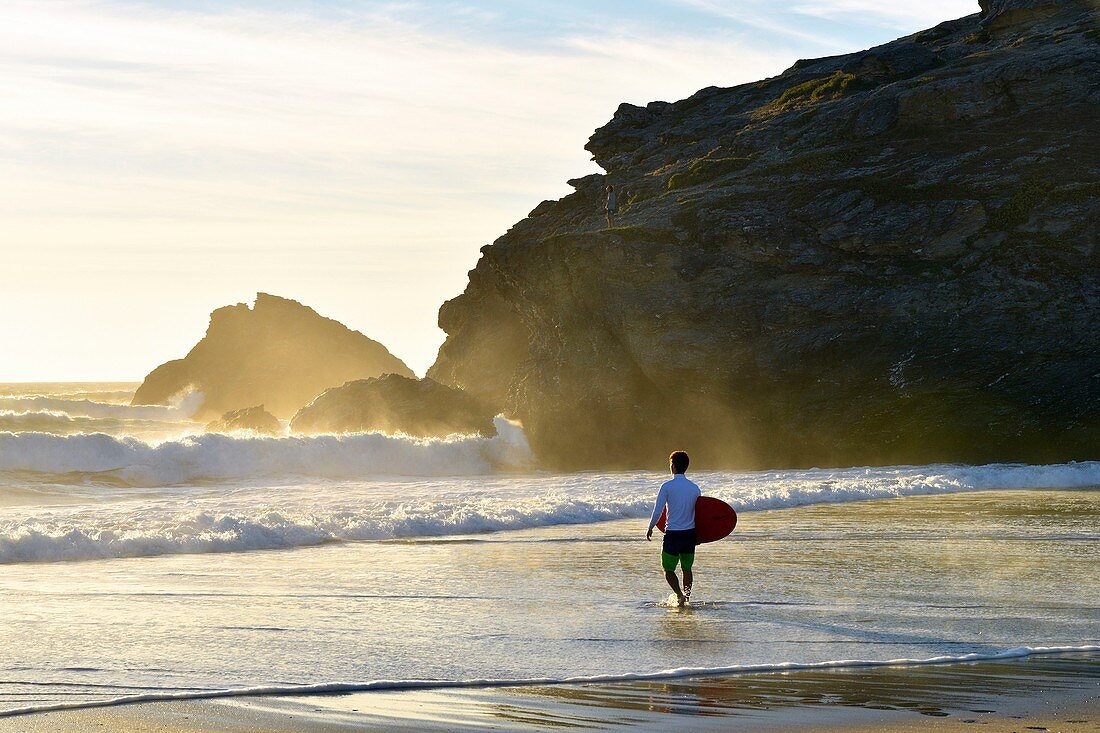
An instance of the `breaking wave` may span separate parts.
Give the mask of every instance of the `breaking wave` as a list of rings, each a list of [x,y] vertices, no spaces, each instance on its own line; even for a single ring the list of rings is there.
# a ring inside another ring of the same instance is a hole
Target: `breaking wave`
[[[67,432],[74,431],[75,426],[80,423],[66,412],[43,410],[18,412],[10,410],[0,410],[0,430],[11,432],[21,432],[25,431],[40,432]],[[94,424],[94,418],[88,420],[86,424]]]
[[[454,478],[457,465],[477,474],[527,454],[519,427],[508,425],[498,438],[427,442],[372,435],[247,440],[216,436],[218,441],[232,441],[239,446],[223,455],[214,449],[207,459],[215,462],[200,473],[210,474],[220,465],[237,472],[242,444],[262,455],[273,446],[312,446],[275,466],[275,474],[286,470],[288,459],[299,471],[305,454],[316,470],[339,474],[399,468],[427,477],[430,471],[447,472],[450,478],[366,480],[273,486],[214,487],[202,493],[167,489],[142,498],[81,507],[38,509],[0,523],[0,563],[45,562],[161,555],[281,549],[356,541],[445,536],[647,517],[657,477],[653,474],[488,475]],[[1076,488],[1100,484],[1100,462],[1045,466],[1009,465],[900,467],[728,474],[701,474],[697,478],[709,494],[722,498],[741,511],[991,489]],[[145,471],[181,471],[195,468],[170,451],[160,466]]]
[[[0,410],[11,412],[45,412],[62,413],[75,417],[154,420],[188,420],[202,404],[204,397],[200,392],[192,392],[181,398],[177,404],[165,406],[161,405],[134,405],[95,401],[83,398],[74,399],[40,395],[0,397]]]
[[[103,403],[116,404],[129,404],[135,393],[135,389],[121,389],[111,390],[97,389],[91,384],[88,389],[67,391],[52,391],[47,388],[57,385],[37,385],[37,389],[25,390],[12,389],[15,385],[8,384],[0,386],[0,399],[16,398],[48,397],[57,399],[76,400],[90,400]]]
[[[520,426],[497,417],[497,437],[458,436],[446,439],[421,439],[372,433],[308,436],[266,437],[205,433],[154,444],[131,437],[116,437],[100,433],[63,436],[36,432],[0,433],[0,472],[40,473],[54,478],[68,476],[84,481],[97,475],[114,483],[151,487],[233,479],[302,477],[347,478],[380,475],[415,476],[445,476],[489,473],[500,464],[524,464],[530,455]]]
[[[132,435],[156,433],[161,434],[179,434],[185,425],[175,420],[158,420],[86,417],[82,416],[73,416],[65,412],[45,410],[19,412],[7,410],[0,410],[0,432],[38,432],[62,435],[99,432],[106,433],[123,433]]]
[[[575,524],[632,517],[646,510],[647,501],[623,499],[599,502],[590,498],[551,497],[512,504],[498,500],[461,499],[456,501],[368,501],[358,505],[333,503],[321,507],[295,506],[192,510],[181,512],[168,508],[143,510],[135,514],[124,513],[68,516],[46,516],[28,521],[0,523],[0,564],[80,560],[288,549],[334,543],[419,537],[434,537],[519,529],[568,523]]]

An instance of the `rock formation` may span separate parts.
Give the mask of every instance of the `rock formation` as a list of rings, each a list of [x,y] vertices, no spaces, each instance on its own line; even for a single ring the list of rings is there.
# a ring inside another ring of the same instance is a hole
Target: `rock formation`
[[[227,432],[245,430],[266,434],[274,435],[282,432],[282,425],[278,419],[266,411],[263,405],[227,412],[220,418],[207,424],[205,429],[209,432]]]
[[[327,390],[294,416],[290,426],[294,432],[311,433],[379,431],[389,433],[401,433],[421,437],[442,437],[453,434],[473,434],[492,435],[496,433],[493,423],[494,412],[477,399],[459,389],[448,387],[430,379],[412,379],[389,373],[382,377],[348,382],[342,386]]]
[[[573,194],[541,204],[484,252],[463,294],[442,306],[438,322],[448,335],[429,377],[465,389],[522,421],[538,457],[557,467],[660,466],[670,449],[690,449],[700,465],[745,467],[947,461],[1100,459],[1100,187],[1100,27],[1092,4],[1083,0],[984,0],[980,12],[863,52],[798,62],[780,76],[731,88],[707,88],[680,102],[622,106],[585,146],[607,173],[575,179]],[[619,189],[622,209],[609,229],[602,219],[602,191],[607,182]]]
[[[274,416],[288,418],[322,391],[352,379],[375,377],[388,372],[412,377],[412,371],[381,344],[292,300],[259,292],[252,308],[243,303],[214,310],[206,334],[183,359],[169,361],[153,370],[134,395],[133,404],[166,404],[182,391],[199,390],[205,398],[196,419],[211,419],[229,411],[263,403]]]

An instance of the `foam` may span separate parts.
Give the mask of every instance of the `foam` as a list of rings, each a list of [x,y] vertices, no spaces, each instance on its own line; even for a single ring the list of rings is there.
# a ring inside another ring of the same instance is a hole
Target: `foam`
[[[28,519],[0,522],[0,564],[65,561],[300,548],[334,543],[421,537],[436,537],[524,529],[532,527],[595,522],[638,516],[646,510],[647,502],[624,500],[603,501],[548,497],[515,501],[471,497],[454,500],[369,501],[356,504],[319,499],[311,505],[306,498],[285,506],[265,504],[244,508],[218,509],[216,502],[207,502],[209,508],[178,511],[171,507],[107,508],[87,513],[68,514],[57,511]]]
[[[277,437],[205,433],[154,444],[131,437],[117,437],[105,434],[56,435],[30,432],[0,433],[0,472],[27,472],[45,474],[58,478],[77,477],[82,483],[88,474],[108,474],[113,483],[155,487],[207,481],[281,477],[350,478],[377,475],[440,476],[485,474],[502,463],[521,464],[529,460],[529,451],[521,427],[502,418],[496,418],[497,437],[463,436],[434,440],[371,433]]]
[[[463,688],[489,688],[589,684],[600,684],[666,680],[725,675],[738,675],[828,669],[851,669],[885,667],[908,667],[1020,659],[1035,655],[1100,652],[1100,645],[1019,647],[986,653],[972,653],[952,656],[946,655],[917,659],[909,658],[886,660],[834,660],[806,663],[792,662],[670,669],[658,671],[583,676],[504,679],[433,680],[413,679],[303,685],[273,685],[231,689],[142,693],[102,700],[47,704],[0,710],[0,717],[12,717],[36,713],[111,707],[137,703],[218,699],[242,697],[297,696],[321,694],[450,689]]]
[[[740,484],[736,493],[721,489],[706,492],[726,500],[739,509],[777,509],[817,504],[987,490],[1078,488],[1100,486],[1100,461],[1086,461],[1052,465],[996,464],[973,466],[946,464],[920,466],[864,467],[841,469],[812,469],[804,471],[774,471],[736,475],[734,481]],[[702,484],[707,484],[707,474],[697,480]]]
[[[100,432],[120,435],[143,436],[157,435],[162,437],[179,436],[181,432],[193,429],[196,425],[181,423],[175,420],[164,420],[130,419],[108,417],[102,418],[78,416],[74,417],[67,412],[44,410],[18,412],[7,410],[0,410],[0,432],[39,432],[63,435]]]
[[[372,435],[266,439],[203,436],[186,444],[173,443],[165,453],[141,447],[139,453],[151,462],[109,472],[113,476],[167,479],[262,471],[279,477],[291,469],[340,476],[352,475],[354,480],[314,479],[301,484],[270,484],[169,488],[144,492],[141,500],[112,498],[113,487],[103,486],[99,503],[75,507],[19,508],[0,514],[0,563],[46,562],[216,552],[244,552],[396,538],[437,537],[646,517],[659,477],[650,473],[616,474],[523,475],[492,473],[501,454],[520,460],[530,457],[518,427],[502,423],[499,437],[428,441]],[[740,511],[993,489],[1073,488],[1100,484],[1100,462],[1045,466],[928,466],[697,475],[708,493],[726,499]],[[370,477],[372,472],[401,470],[418,478]],[[129,456],[125,446],[107,436],[79,436],[97,439]],[[23,453],[4,452],[4,434],[0,434],[0,462]],[[425,476],[431,471],[447,472],[447,478]],[[455,474],[461,467],[471,472],[464,478]]]
[[[40,388],[47,385],[37,385],[35,389],[24,391],[12,389],[13,385],[0,385],[0,399],[9,398],[24,398],[43,397],[72,400],[90,400],[102,403],[115,404],[129,404],[135,393],[134,389],[118,390],[89,389],[73,391],[44,391]]]
[[[76,423],[73,417],[64,412],[47,410],[24,411],[0,410],[0,431],[17,432],[29,431],[36,432],[70,431]]]
[[[198,392],[191,392],[181,397],[177,403],[172,405],[134,405],[41,395],[0,397],[0,410],[19,412],[45,411],[90,418],[142,419],[151,420],[176,420],[185,421],[195,413],[203,402],[203,395]]]

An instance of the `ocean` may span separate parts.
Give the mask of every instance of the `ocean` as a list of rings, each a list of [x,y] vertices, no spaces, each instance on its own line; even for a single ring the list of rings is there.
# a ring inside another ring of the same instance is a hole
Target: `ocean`
[[[705,491],[734,505],[741,519],[731,538],[698,548],[695,594],[688,609],[672,609],[659,567],[659,542],[645,542],[646,519],[662,475],[648,472],[555,474],[534,470],[521,426],[498,419],[498,436],[424,440],[374,434],[266,437],[210,434],[190,419],[201,394],[164,407],[130,407],[130,384],[0,384],[0,714],[106,704],[129,699],[183,699],[277,692],[425,688],[669,677],[722,672],[1005,658],[1070,650],[1100,654],[1100,462],[1047,465],[936,465],[689,474]]]

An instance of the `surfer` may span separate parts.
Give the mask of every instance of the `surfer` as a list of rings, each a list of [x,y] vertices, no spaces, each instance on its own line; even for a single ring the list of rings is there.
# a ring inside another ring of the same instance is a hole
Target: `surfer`
[[[693,581],[692,567],[694,559],[696,542],[695,517],[695,505],[701,494],[699,487],[693,482],[687,479],[685,474],[689,464],[689,456],[685,451],[675,451],[669,457],[672,479],[662,485],[657,496],[645,538],[651,541],[654,528],[667,504],[667,516],[661,558],[666,580],[676,595],[679,607],[685,606],[690,597]],[[682,590],[675,571],[678,563],[682,569],[683,577]]]

